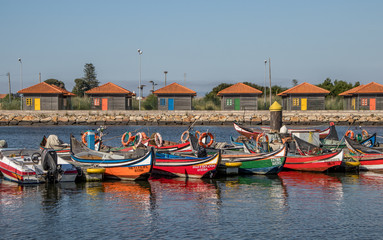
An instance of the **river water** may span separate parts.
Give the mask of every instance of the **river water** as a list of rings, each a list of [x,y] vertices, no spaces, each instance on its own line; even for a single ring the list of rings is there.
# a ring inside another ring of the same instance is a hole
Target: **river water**
[[[383,174],[369,172],[329,173],[282,172],[277,176],[239,176],[216,179],[198,180],[172,179],[156,179],[139,182],[110,181],[106,182],[46,184],[22,186],[0,178],[0,239],[189,239],[381,239],[380,229],[383,225],[383,212],[379,211],[383,201]],[[91,126],[42,126],[38,127],[0,127],[0,139],[5,139],[10,147],[22,146],[36,149],[43,135],[55,134],[65,141],[69,141],[69,134],[73,133],[79,139],[80,133],[92,128]],[[179,137],[186,128],[165,126],[158,127],[124,126],[108,126],[105,139],[110,139],[108,145],[120,145],[120,136],[126,131],[142,130],[148,132],[160,132],[165,139],[178,141]],[[228,141],[229,136],[238,136],[232,126],[196,126],[195,130],[212,132],[218,141]],[[364,127],[368,132],[383,135],[381,128]],[[345,133],[349,127],[336,127],[340,136]],[[352,127],[355,132],[362,131],[357,127]]]

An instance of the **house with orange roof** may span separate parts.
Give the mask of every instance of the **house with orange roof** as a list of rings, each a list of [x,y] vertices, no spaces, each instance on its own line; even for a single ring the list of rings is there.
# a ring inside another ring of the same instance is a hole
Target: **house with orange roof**
[[[85,92],[90,98],[91,102],[91,109],[94,110],[132,110],[132,98],[136,94],[132,92],[113,83],[109,82],[107,83],[89,90]]]
[[[343,107],[344,105],[344,110],[383,110],[383,85],[375,82],[371,82],[371,83],[363,85],[358,86],[349,90],[339,94],[339,96],[343,96],[344,102]]]
[[[192,101],[194,96],[196,96],[196,92],[192,90],[177,83],[173,83],[171,84],[152,92],[157,96],[158,100],[158,110],[192,110]]]
[[[305,82],[282,92],[277,95],[282,97],[282,102],[283,110],[325,110],[325,96],[330,93],[328,90],[319,87],[309,83]]]
[[[221,110],[258,110],[258,99],[262,91],[247,85],[243,83],[237,83],[218,92],[217,95],[221,97]]]
[[[55,85],[48,84],[47,82],[42,82],[27,88],[21,89],[23,90],[18,91],[19,94],[23,94],[23,110],[71,110],[71,97],[76,95],[66,90]]]

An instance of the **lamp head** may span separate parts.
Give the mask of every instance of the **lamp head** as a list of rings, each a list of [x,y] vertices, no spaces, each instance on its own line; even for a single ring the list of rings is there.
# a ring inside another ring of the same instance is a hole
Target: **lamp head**
[[[18,61],[21,62],[21,58],[18,58]]]

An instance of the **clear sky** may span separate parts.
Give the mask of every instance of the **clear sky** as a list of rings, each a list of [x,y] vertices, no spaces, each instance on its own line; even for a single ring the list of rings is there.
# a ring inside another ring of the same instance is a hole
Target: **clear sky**
[[[64,82],[70,92],[74,85],[74,79],[83,77],[84,64],[91,63],[95,66],[98,80],[101,84],[112,82],[131,91],[137,91],[139,79],[139,56],[137,49],[142,49],[141,63],[142,83],[148,85],[144,89],[144,97],[151,88],[150,80],[157,84],[156,89],[164,86],[164,70],[168,71],[167,83],[177,82],[197,92],[200,97],[221,83],[251,82],[264,86],[265,76],[265,60],[271,58],[272,84],[291,88],[293,79],[318,85],[328,77],[353,83],[359,80],[362,84],[373,81],[383,84],[383,0],[323,0],[319,1],[301,0],[187,0],[145,0],[135,1],[67,0],[63,1],[41,0],[0,0],[0,80],[2,87],[0,93],[8,93],[8,80],[6,73],[11,72],[12,93],[21,89],[19,57],[22,59],[22,76],[24,89],[38,83],[40,71],[43,81],[49,78],[55,78]]]

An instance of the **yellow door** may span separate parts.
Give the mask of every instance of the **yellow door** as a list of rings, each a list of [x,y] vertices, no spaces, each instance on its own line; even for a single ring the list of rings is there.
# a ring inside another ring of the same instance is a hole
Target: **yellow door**
[[[307,98],[302,98],[301,101],[301,110],[307,110]]]
[[[355,104],[356,106],[355,101],[356,103],[355,98],[352,98],[352,104],[351,102],[352,108],[351,106],[352,110],[355,110],[356,108]]]
[[[35,110],[40,110],[40,99],[38,98],[36,98],[34,99],[35,103]]]

